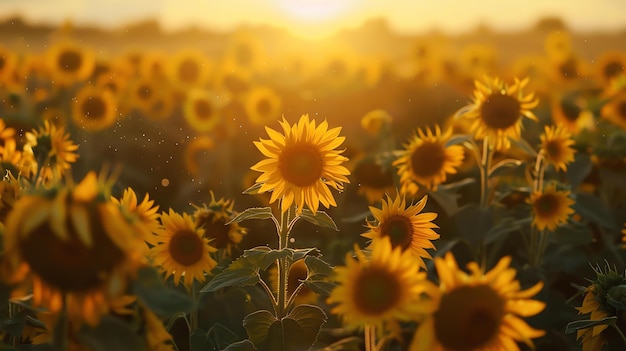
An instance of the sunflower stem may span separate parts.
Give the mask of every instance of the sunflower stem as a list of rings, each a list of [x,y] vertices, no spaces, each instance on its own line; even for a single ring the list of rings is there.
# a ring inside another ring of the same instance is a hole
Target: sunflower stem
[[[489,142],[488,137],[485,137],[483,141],[483,149],[482,156],[480,162],[480,167],[481,187],[480,208],[485,209],[489,205],[488,201],[489,193],[489,170],[491,166],[491,162],[493,157],[493,149]]]
[[[278,288],[278,298],[277,307],[278,313],[277,317],[281,318],[285,316],[287,293],[288,265],[288,261],[287,257],[282,257],[278,259],[277,266],[279,287]],[[288,224],[290,221],[291,207],[287,208],[285,212],[282,208],[282,202],[281,200],[280,212],[281,210],[279,237],[279,250],[284,250],[288,248],[289,238],[289,228]]]
[[[198,294],[196,289],[196,285],[195,278],[192,282],[191,291],[191,296],[193,304],[193,308],[191,312],[190,313],[190,328],[189,335],[191,336],[194,331],[198,328],[198,309],[197,305],[198,299]]]
[[[58,321],[54,329],[53,334],[53,345],[54,349],[60,351],[64,351],[68,350],[69,321],[67,309],[67,298],[65,293],[62,293],[62,306],[61,310],[59,314]]]
[[[376,351],[376,342],[375,327],[369,324],[366,324],[365,327],[364,331],[365,345],[365,351]]]
[[[545,164],[543,161],[543,157],[541,153],[539,153],[536,160],[535,167],[535,175],[536,177],[533,183],[533,191],[536,192],[541,191],[543,188],[543,184],[545,169]]]

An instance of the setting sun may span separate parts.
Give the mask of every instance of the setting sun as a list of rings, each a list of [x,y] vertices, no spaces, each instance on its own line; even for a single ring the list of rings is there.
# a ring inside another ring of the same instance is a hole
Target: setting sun
[[[349,21],[349,14],[355,12],[355,0],[336,1],[328,0],[279,0],[277,6],[279,10],[283,15],[286,23],[290,30],[297,34],[311,38],[320,37],[330,34]]]

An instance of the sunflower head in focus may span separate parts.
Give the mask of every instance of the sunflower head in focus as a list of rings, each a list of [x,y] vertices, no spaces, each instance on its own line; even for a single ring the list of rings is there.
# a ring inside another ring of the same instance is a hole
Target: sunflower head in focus
[[[193,205],[195,209],[192,215],[197,227],[204,230],[204,237],[209,239],[212,246],[218,250],[224,250],[229,256],[233,249],[242,241],[243,237],[247,232],[247,229],[234,222],[227,224],[236,214],[233,209],[234,205],[234,200],[221,198],[217,201],[212,191],[210,204],[202,204],[202,206]]]
[[[430,129],[425,129],[425,131],[418,129],[416,134],[412,137],[406,145],[400,157],[392,163],[397,169],[400,179],[402,191],[412,195],[418,192],[420,185],[435,190],[439,184],[445,182],[448,174],[453,174],[457,173],[457,168],[463,163],[464,155],[464,150],[462,146],[458,145],[445,146],[453,130],[449,128],[443,134],[438,125],[434,132]]]
[[[281,199],[281,211],[285,211],[292,205],[297,206],[297,213],[301,213],[305,205],[314,213],[318,210],[320,203],[327,208],[337,205],[329,187],[339,191],[343,190],[343,183],[348,181],[349,170],[341,164],[348,159],[340,154],[344,150],[336,150],[343,142],[345,137],[339,137],[340,127],[328,129],[328,123],[324,121],[318,125],[305,114],[298,122],[290,126],[284,118],[280,123],[283,130],[282,134],[268,127],[266,129],[270,139],[262,139],[253,143],[267,158],[253,165],[251,169],[262,173],[255,181],[261,184],[260,193],[271,191],[270,204]]]
[[[47,56],[47,61],[50,71],[55,82],[62,85],[70,85],[85,80],[93,73],[95,65],[95,55],[91,50],[73,41],[66,41],[56,43],[48,49]]]
[[[26,133],[26,143],[24,147],[24,153],[32,155],[39,170],[40,177],[46,183],[54,179],[58,180],[71,170],[71,164],[75,162],[79,156],[76,152],[78,146],[70,139],[70,135],[65,133],[64,128],[58,128],[48,121],[44,121],[44,125],[39,128]]]
[[[477,139],[486,139],[497,150],[503,150],[510,147],[510,139],[518,140],[521,138],[522,116],[535,121],[539,120],[531,110],[539,104],[533,93],[524,96],[523,90],[529,79],[520,80],[516,79],[514,84],[509,85],[498,78],[485,78],[485,82],[475,81],[476,88],[474,92],[473,103],[467,106],[465,111],[460,115],[473,120],[471,129]]]
[[[437,213],[428,212],[422,213],[427,201],[427,196],[425,196],[417,203],[407,205],[404,196],[397,194],[394,200],[389,196],[382,201],[382,208],[377,208],[370,206],[370,210],[375,218],[375,222],[367,222],[368,232],[361,235],[367,238],[374,239],[384,237],[388,237],[394,249],[400,247],[403,252],[408,251],[414,254],[418,259],[420,266],[425,269],[426,267],[423,258],[431,259],[431,255],[425,249],[436,249],[431,240],[439,239],[439,235],[433,229],[439,227],[431,221],[437,218]]]
[[[502,258],[493,269],[485,273],[474,261],[468,264],[469,274],[459,268],[452,253],[448,251],[444,258],[438,257],[434,259],[440,283],[437,296],[438,306],[419,326],[414,336],[410,351],[423,351],[473,350],[477,351],[496,350],[519,351],[518,342],[522,342],[533,348],[531,339],[543,336],[545,331],[533,329],[521,317],[530,317],[539,313],[546,307],[543,302],[530,299],[542,289],[544,282],[539,282],[526,290],[522,290],[519,281],[514,279],[517,271],[509,266],[512,259],[508,256]]]
[[[175,285],[179,285],[181,278],[185,287],[190,289],[194,281],[205,282],[205,274],[210,273],[217,263],[211,256],[211,253],[217,251],[204,236],[204,229],[199,228],[192,216],[186,213],[178,214],[170,208],[169,212],[160,213],[161,226],[156,233],[155,246],[150,249],[150,255],[153,259],[154,264],[160,268],[165,274],[165,280],[173,275]]]
[[[349,252],[346,256],[345,266],[335,267],[335,279],[338,284],[331,292],[326,302],[332,305],[331,313],[339,315],[348,328],[361,328],[365,325],[375,326],[379,331],[384,324],[412,320],[433,311],[437,303],[426,297],[436,292],[436,286],[426,279],[426,272],[420,272],[420,265],[415,256],[408,251],[402,251],[400,247],[393,248],[388,237],[373,240],[372,245],[371,257],[366,258],[363,252],[356,247],[356,260]]]
[[[556,189],[556,184],[552,184],[545,187],[542,191],[538,191],[531,194],[527,201],[532,206],[533,220],[532,224],[538,229],[553,231],[560,225],[566,223],[569,217],[574,211],[570,206],[574,204],[574,200],[570,198],[570,191]]]
[[[626,130],[626,91],[622,91],[616,95],[606,104],[602,107],[601,112],[601,116],[605,119],[618,126],[624,130]]]
[[[368,155],[364,157],[357,159],[351,172],[354,179],[354,183],[358,185],[358,193],[365,196],[369,204],[379,203],[383,198],[386,193],[390,193],[394,191],[394,173],[393,168],[389,165],[385,167],[377,158]]]
[[[269,87],[257,87],[252,89],[245,95],[244,102],[244,107],[249,120],[255,125],[266,125],[279,120],[282,109],[282,101],[277,93]]]
[[[612,316],[618,316],[616,324],[623,332],[624,316],[626,311],[619,307],[622,303],[620,299],[624,295],[623,288],[626,284],[626,278],[615,269],[611,267],[607,264],[604,270],[598,266],[594,267],[594,271],[596,275],[595,280],[590,280],[591,284],[585,288],[583,302],[581,307],[577,308],[579,314],[587,314],[589,320],[600,320]],[[623,345],[622,339],[612,328],[608,328],[608,324],[602,324],[588,328],[577,330],[577,339],[581,340],[583,351],[602,351],[604,344],[613,345]]]
[[[134,190],[130,187],[127,187],[120,198],[111,197],[111,201],[119,205],[122,211],[139,235],[141,239],[150,244],[154,244],[155,235],[154,234],[160,226],[158,212],[159,206],[154,204],[154,200],[150,200],[148,192],[140,203]]]
[[[78,126],[88,131],[94,132],[103,130],[109,128],[114,125],[117,120],[117,109],[118,103],[116,97],[110,90],[97,88],[96,86],[86,85],[77,93],[76,97],[72,102],[72,120]]]
[[[559,126],[545,126],[545,132],[540,137],[541,143],[540,152],[550,164],[554,165],[555,168],[563,171],[567,171],[567,164],[574,161],[574,155],[576,151],[572,147],[575,143],[570,134],[567,130]]]
[[[70,320],[96,325],[100,316],[108,311],[109,302],[124,293],[130,278],[141,264],[143,255],[140,241],[136,238],[132,227],[125,219],[118,206],[110,202],[110,181],[99,178],[90,171],[80,183],[68,186],[64,185],[40,189],[22,196],[16,203],[7,217],[4,244],[9,264],[13,272],[12,282],[18,281],[32,289],[32,301],[34,306],[41,306],[54,313],[62,309],[64,295]]]

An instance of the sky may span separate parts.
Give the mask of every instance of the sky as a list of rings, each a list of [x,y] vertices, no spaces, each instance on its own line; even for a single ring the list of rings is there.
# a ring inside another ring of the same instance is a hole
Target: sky
[[[385,17],[393,29],[405,33],[416,33],[436,29],[450,33],[457,33],[475,28],[478,24],[486,24],[496,30],[512,30],[529,28],[540,18],[548,16],[559,16],[572,28],[579,30],[613,30],[626,27],[626,0],[528,0],[524,1],[502,0],[284,0],[54,0],[0,0],[0,18],[18,14],[30,21],[41,23],[59,23],[69,19],[76,24],[86,24],[105,27],[115,27],[143,19],[154,18],[160,21],[165,30],[176,30],[192,25],[219,30],[228,30],[242,24],[272,24],[289,29],[296,34],[313,37],[328,35],[343,27],[356,27],[369,18]]]

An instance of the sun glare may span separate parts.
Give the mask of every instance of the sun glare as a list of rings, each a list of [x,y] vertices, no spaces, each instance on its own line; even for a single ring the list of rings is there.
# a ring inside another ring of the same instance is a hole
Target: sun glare
[[[345,0],[341,1],[331,0],[279,0],[278,5],[279,10],[283,13],[292,30],[297,34],[306,36],[312,38],[321,37],[330,34],[340,28],[345,18],[352,9],[355,2],[354,0]]]

